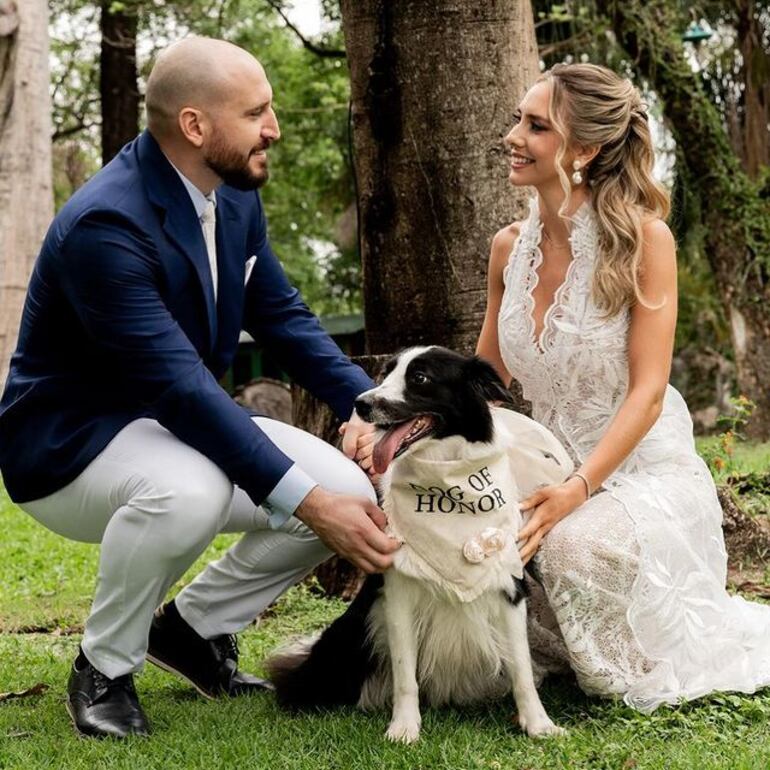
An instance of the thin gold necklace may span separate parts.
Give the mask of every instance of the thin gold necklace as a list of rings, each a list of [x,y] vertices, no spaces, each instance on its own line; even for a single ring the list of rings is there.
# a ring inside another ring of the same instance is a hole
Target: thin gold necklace
[[[543,228],[542,233],[545,239],[551,244],[552,248],[557,249],[557,250],[562,249],[568,248],[572,245],[569,241],[562,245],[558,245],[554,243],[554,242],[545,230]]]

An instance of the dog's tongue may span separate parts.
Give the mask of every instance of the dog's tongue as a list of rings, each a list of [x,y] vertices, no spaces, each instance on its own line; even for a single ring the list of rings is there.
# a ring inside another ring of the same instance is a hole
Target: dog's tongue
[[[376,473],[380,474],[386,471],[396,452],[403,438],[407,435],[419,418],[420,417],[416,417],[406,422],[399,424],[389,429],[377,443],[374,447],[372,456],[374,469]]]

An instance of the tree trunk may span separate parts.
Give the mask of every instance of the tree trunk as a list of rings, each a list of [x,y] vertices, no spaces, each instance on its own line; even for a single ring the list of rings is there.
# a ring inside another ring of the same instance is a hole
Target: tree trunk
[[[763,565],[767,563],[767,558],[770,553],[770,533],[745,511],[741,505],[739,497],[729,485],[719,485],[717,489],[718,496],[723,512],[723,520],[722,525],[729,566],[735,569],[739,569],[748,564],[756,564]]]
[[[758,406],[746,430],[754,438],[770,438],[770,274],[770,203],[742,168],[740,160],[731,147],[718,112],[708,99],[684,55],[675,12],[666,0],[656,0],[631,6],[612,0],[601,0],[597,6],[611,19],[617,37],[640,76],[649,80],[661,100],[694,190],[699,190],[705,237],[705,252],[715,276],[720,296],[730,322],[739,389]]]
[[[530,0],[490,0],[481,4],[450,0],[427,3],[416,0],[342,0],[341,6],[351,80],[353,142],[359,210],[359,236],[363,267],[367,353],[385,354],[413,344],[441,344],[468,353],[475,348],[485,309],[487,259],[493,234],[522,214],[522,195],[516,196],[507,180],[508,170],[502,139],[511,126],[514,109],[539,70]]]
[[[29,276],[46,230],[53,215],[51,148],[52,131],[48,61],[48,8],[45,0],[25,0],[19,9],[11,0],[0,0],[0,389],[6,378],[9,361],[14,350]]]
[[[137,81],[136,49],[137,13],[133,2],[122,3],[124,10],[111,10],[113,0],[101,0],[101,33],[100,74],[102,161],[104,165],[115,156],[123,146],[137,135],[139,123],[139,93]]]
[[[736,7],[738,20],[737,32],[742,58],[742,69],[744,89],[743,96],[744,115],[743,124],[744,167],[751,178],[756,178],[764,165],[770,164],[770,145],[768,127],[768,120],[770,116],[770,85],[767,80],[770,75],[770,58],[767,54],[763,42],[764,27],[760,22],[758,15],[759,11],[754,0],[737,0]]]

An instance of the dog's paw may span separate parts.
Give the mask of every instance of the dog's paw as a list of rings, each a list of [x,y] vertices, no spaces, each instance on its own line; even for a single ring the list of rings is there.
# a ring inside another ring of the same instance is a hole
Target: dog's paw
[[[386,738],[392,742],[399,742],[409,744],[416,742],[418,740],[421,726],[419,721],[393,720],[390,724],[386,733]]]
[[[563,736],[567,734],[566,730],[558,726],[546,715],[545,716],[528,721],[520,718],[519,723],[522,729],[526,732],[529,737],[540,738],[545,738]]]

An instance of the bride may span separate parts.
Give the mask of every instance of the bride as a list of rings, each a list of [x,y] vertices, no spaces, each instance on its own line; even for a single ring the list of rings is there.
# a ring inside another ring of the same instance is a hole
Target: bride
[[[721,689],[751,692],[770,683],[770,609],[726,593],[726,555],[721,529],[722,513],[709,471],[695,450],[688,410],[680,394],[668,384],[677,311],[675,241],[664,221],[670,208],[667,192],[652,178],[653,154],[647,114],[635,87],[606,68],[588,64],[555,65],[526,93],[506,142],[511,150],[510,182],[535,189],[528,218],[504,228],[494,237],[489,268],[487,312],[476,352],[490,361],[508,384],[515,377],[532,403],[533,417],[551,430],[570,452],[578,470],[563,484],[541,489],[521,504],[532,513],[522,532],[522,559],[533,558],[543,583],[530,585],[530,643],[541,673],[572,668],[586,693],[622,696],[627,704],[644,711]]]

